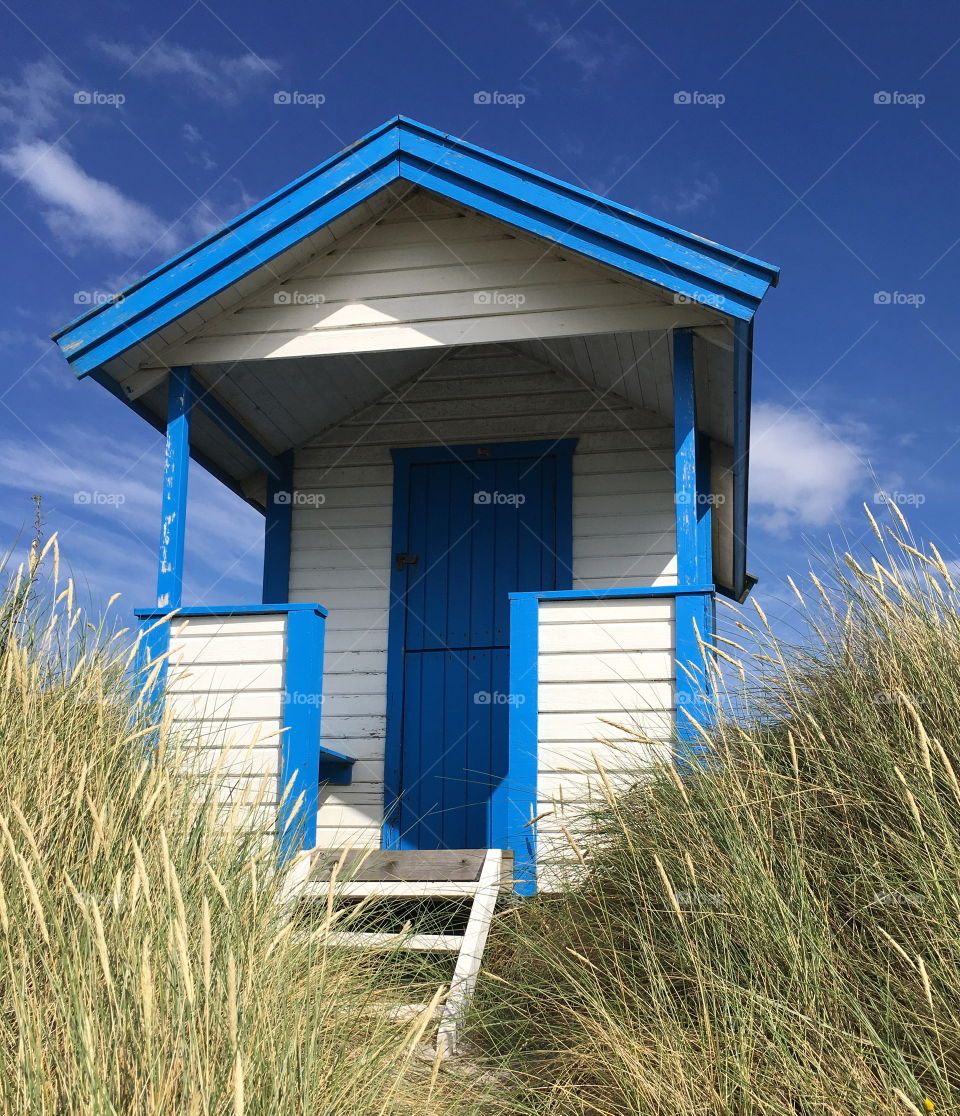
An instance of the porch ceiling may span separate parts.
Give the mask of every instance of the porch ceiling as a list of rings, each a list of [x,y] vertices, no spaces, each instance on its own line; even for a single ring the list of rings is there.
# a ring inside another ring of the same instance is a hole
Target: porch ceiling
[[[612,334],[388,352],[305,357],[194,366],[194,377],[273,455],[303,444],[381,399],[403,397],[403,387],[441,364],[453,353],[469,353],[481,360],[518,359],[518,372],[540,367],[573,377],[601,398],[622,400],[672,421],[671,351],[669,330]],[[706,337],[698,336],[699,426],[714,439],[731,445],[732,353],[724,347],[725,335],[704,330]],[[191,434],[192,450],[255,500],[261,468],[218,424],[198,409]],[[138,403],[160,423],[166,408],[166,383],[161,379],[141,395]],[[424,426],[424,441],[431,440],[429,429]]]

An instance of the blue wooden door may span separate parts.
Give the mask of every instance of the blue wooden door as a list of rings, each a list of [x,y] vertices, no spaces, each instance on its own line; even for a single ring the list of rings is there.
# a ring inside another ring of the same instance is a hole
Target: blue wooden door
[[[509,777],[508,714],[517,696],[509,692],[509,592],[566,588],[570,582],[570,442],[458,447],[454,449],[397,451],[393,579],[391,691],[389,731],[395,755],[392,787],[388,755],[388,843],[410,849],[483,848],[500,844],[490,800],[496,788]]]

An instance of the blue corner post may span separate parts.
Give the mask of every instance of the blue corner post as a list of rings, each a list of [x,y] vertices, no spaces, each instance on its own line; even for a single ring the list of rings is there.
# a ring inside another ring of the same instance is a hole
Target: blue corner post
[[[184,366],[170,369],[168,381],[166,440],[163,482],[161,496],[161,522],[158,561],[156,605],[165,612],[177,610],[182,604],[185,546],[186,513],[190,449],[190,422],[195,396],[192,371]],[[162,711],[170,633],[168,623],[157,617],[141,618],[135,666],[137,685],[141,692],[141,702],[150,717],[158,718]]]
[[[690,329],[677,329],[673,335],[673,396],[674,408],[676,533],[678,572],[677,581],[680,586],[704,586],[712,583],[712,513],[708,442],[697,430],[693,335]],[[708,725],[710,717],[710,684],[700,640],[712,636],[713,593],[704,592],[679,595],[675,598],[677,741],[677,760],[685,768],[701,761],[708,751],[697,725]]]
[[[278,818],[278,833],[281,860],[287,860],[302,848],[312,848],[316,842],[316,822],[321,774],[321,747],[320,743],[325,612],[319,609],[297,609],[287,613],[283,727],[280,772],[280,790],[282,797]],[[349,782],[349,770],[346,777],[340,781]]]
[[[265,514],[262,595],[263,603],[287,603],[289,595],[289,580],[291,545],[293,494],[293,451],[289,450],[276,457],[277,475],[267,473],[267,504]]]
[[[534,594],[511,594],[510,617],[509,707],[508,714],[509,764],[504,781],[494,789],[491,804],[493,846],[513,850],[515,889],[519,895],[532,895],[536,890],[536,825],[534,821],[537,806],[539,601]]]
[[[171,610],[178,608],[182,603],[188,482],[190,449],[190,423],[194,397],[193,377],[189,368],[175,367],[170,370],[168,381],[167,425],[164,473],[161,501],[161,525],[157,585],[157,606]]]

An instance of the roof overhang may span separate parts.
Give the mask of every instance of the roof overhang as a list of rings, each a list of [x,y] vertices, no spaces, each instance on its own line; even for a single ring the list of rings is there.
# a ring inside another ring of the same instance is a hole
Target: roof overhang
[[[778,281],[779,269],[408,119],[397,116],[144,277],[108,302],[98,305],[54,334],[54,340],[79,377],[91,376],[157,426],[156,414],[135,399],[125,398],[112,373],[135,350],[188,333],[204,308],[253,280],[266,265],[287,261],[312,237],[364,205],[395,191],[418,187],[637,280],[660,287],[681,301],[700,304],[723,315],[732,327],[734,512],[739,542],[732,593],[739,596],[747,585],[745,542],[752,333],[751,320],[766,291]],[[212,457],[197,459],[237,491],[244,490]]]
[[[85,375],[170,324],[395,182],[417,185],[592,259],[740,320],[750,321],[767,289],[778,281],[778,269],[407,119],[398,116],[152,272],[110,301],[95,307],[52,335],[77,375]]]

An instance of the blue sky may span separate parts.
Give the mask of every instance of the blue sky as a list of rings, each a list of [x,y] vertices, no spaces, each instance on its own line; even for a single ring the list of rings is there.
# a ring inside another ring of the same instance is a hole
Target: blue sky
[[[154,579],[162,443],[158,435],[92,383],[76,383],[47,336],[98,297],[125,284],[398,111],[783,267],[783,277],[758,314],[750,568],[762,579],[758,597],[776,609],[787,573],[803,573],[809,551],[867,529],[859,504],[891,492],[921,534],[960,566],[954,480],[960,456],[960,410],[957,405],[960,266],[960,9],[953,3],[733,2],[723,6],[692,0],[674,8],[621,0],[487,0],[482,6],[408,0],[322,4],[188,3],[137,7],[118,2],[33,4],[0,0],[5,67],[0,78],[0,218],[4,247],[0,382],[0,542],[9,547],[32,518],[31,492],[43,493],[48,529],[59,531],[65,558],[96,604],[121,591],[124,608],[150,602]],[[206,603],[257,600],[262,518],[197,468],[193,469],[186,599]],[[478,92],[506,94],[491,104],[476,104]]]

